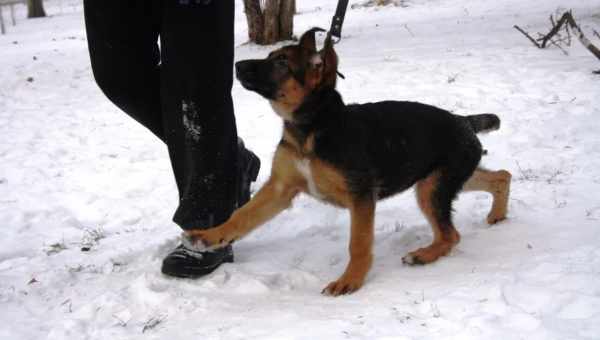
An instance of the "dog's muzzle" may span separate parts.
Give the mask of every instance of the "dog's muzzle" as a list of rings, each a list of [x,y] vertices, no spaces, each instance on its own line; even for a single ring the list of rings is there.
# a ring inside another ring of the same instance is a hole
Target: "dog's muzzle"
[[[268,98],[272,97],[274,91],[273,86],[265,74],[269,75],[269,72],[265,72],[265,65],[263,60],[245,60],[235,63],[236,77],[245,89],[256,92],[261,95]]]
[[[252,60],[246,60],[235,63],[236,76],[240,81],[245,82],[243,81],[251,82],[257,78],[258,70],[258,65],[256,61]]]

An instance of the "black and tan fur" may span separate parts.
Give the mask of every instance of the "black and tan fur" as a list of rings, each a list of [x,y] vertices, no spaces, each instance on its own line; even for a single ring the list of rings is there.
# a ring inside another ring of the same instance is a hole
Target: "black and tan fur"
[[[402,260],[409,264],[427,264],[448,253],[461,239],[451,220],[452,202],[460,190],[488,191],[494,197],[488,223],[495,223],[505,218],[511,175],[506,171],[489,171],[477,168],[483,151],[475,133],[499,127],[499,117],[489,114],[462,117],[432,106],[413,102],[381,102],[347,106],[335,89],[338,58],[329,39],[321,51],[316,51],[315,28],[305,33],[298,44],[284,47],[273,52],[266,59],[241,61],[236,64],[237,77],[245,88],[256,92],[269,100],[275,112],[283,118],[283,136],[274,155],[271,177],[248,203],[235,212],[227,222],[213,229],[189,231],[190,238],[212,247],[225,245],[241,238],[288,207],[298,193],[303,192],[330,203],[350,210],[351,218],[350,259],[344,274],[324,288],[324,293],[335,295],[351,293],[362,286],[372,263],[373,227],[376,202],[416,185],[418,204],[432,227],[434,235],[433,244],[409,253]]]

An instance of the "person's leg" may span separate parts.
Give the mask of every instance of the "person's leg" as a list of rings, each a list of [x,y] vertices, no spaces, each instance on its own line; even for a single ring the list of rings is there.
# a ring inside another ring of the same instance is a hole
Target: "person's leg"
[[[198,1],[180,0],[178,6],[174,1],[148,0],[84,0],[84,6],[90,53],[94,75],[98,84],[111,101],[149,129],[162,140],[167,143],[181,200],[174,221],[184,228],[209,227],[227,219],[235,207],[249,200],[250,183],[256,179],[260,165],[260,160],[237,141],[231,96],[233,49],[233,0],[217,1],[217,5],[209,5],[207,0]],[[183,277],[196,277],[209,273],[222,263],[233,260],[231,247],[209,253],[196,253],[180,245],[164,259],[162,270],[165,274]],[[162,39],[161,56],[157,42],[160,33]],[[163,30],[163,19],[167,24]]]
[[[246,203],[249,198],[250,182],[255,180],[260,166],[260,160],[238,141],[231,94],[233,75],[233,50],[234,0],[169,0],[163,2],[163,16],[161,34],[161,96],[166,139],[180,195],[180,203],[173,220],[184,229],[210,228],[226,221],[237,206]],[[211,252],[195,252],[182,243],[163,260],[162,273],[173,276],[193,278],[210,273],[224,262],[234,261],[231,245]]]
[[[161,43],[161,96],[166,139],[180,195],[180,203],[173,220],[184,229],[199,228],[209,228],[225,221],[236,207],[236,193],[238,142],[231,93],[233,77],[233,48],[234,0],[196,1],[163,1],[163,15],[160,35]]]
[[[160,139],[164,140],[160,98],[160,84],[158,36],[160,27],[160,0],[84,0],[84,9],[88,43],[93,72],[98,85],[112,102],[155,134]]]

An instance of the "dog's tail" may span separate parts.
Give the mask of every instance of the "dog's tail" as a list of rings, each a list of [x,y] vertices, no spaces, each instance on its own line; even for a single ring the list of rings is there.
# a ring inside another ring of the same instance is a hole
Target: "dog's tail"
[[[470,124],[473,129],[475,133],[480,133],[494,131],[500,129],[500,120],[498,116],[494,114],[489,113],[485,114],[470,115],[465,117]]]

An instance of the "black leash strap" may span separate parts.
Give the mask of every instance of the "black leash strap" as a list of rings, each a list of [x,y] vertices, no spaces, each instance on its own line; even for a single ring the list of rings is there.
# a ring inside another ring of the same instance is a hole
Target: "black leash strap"
[[[332,20],[330,31],[330,35],[337,38],[336,43],[341,39],[341,33],[344,20],[349,0],[339,0],[337,7],[336,12]]]

